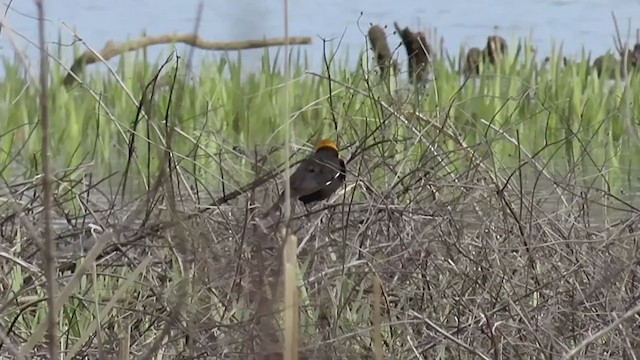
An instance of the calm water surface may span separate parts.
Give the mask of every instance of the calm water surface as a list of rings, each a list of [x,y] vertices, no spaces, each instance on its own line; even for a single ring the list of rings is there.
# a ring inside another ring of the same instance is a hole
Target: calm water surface
[[[335,48],[342,37],[340,48],[350,54],[350,63],[355,63],[357,53],[364,44],[363,38],[371,22],[392,27],[394,21],[413,28],[436,28],[445,39],[445,46],[456,55],[460,45],[483,46],[486,36],[496,31],[508,39],[531,35],[541,57],[551,50],[551,37],[564,43],[565,53],[578,56],[582,45],[598,54],[613,48],[612,37],[614,30],[611,14],[613,10],[625,28],[630,16],[640,13],[640,0],[479,0],[419,1],[339,0],[309,1],[298,0],[290,2],[290,35],[314,36],[314,44],[304,47],[308,52],[313,71],[321,67],[322,43],[319,38],[336,39],[333,43]],[[61,32],[63,43],[69,44],[73,38],[63,24],[73,27],[84,40],[99,50],[107,40],[122,40],[140,35],[144,30],[149,34],[193,31],[198,0],[112,0],[108,1],[74,0],[46,0],[48,35],[53,42]],[[200,33],[205,38],[219,41],[282,36],[284,15],[282,0],[206,0]],[[36,60],[34,47],[21,37],[37,40],[37,29],[34,1],[18,0],[12,3],[6,19],[10,27],[17,33],[16,40],[19,47],[25,49],[32,62]],[[6,27],[0,37],[0,55],[12,56],[14,51],[8,42]],[[261,51],[248,51],[243,58],[249,64],[257,65]],[[635,39],[635,28],[640,26],[639,18],[631,18],[631,28]],[[210,52],[198,51],[198,56],[218,56]],[[390,45],[398,45],[399,39],[392,35]],[[151,50],[151,55],[159,55],[162,47]],[[0,0],[6,8],[8,0]],[[405,55],[403,50],[400,54],[401,60]]]

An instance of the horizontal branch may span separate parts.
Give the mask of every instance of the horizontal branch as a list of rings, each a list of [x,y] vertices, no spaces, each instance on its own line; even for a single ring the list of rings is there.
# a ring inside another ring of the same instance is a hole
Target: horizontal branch
[[[88,65],[101,61],[101,57],[105,61],[128,52],[138,50],[150,46],[162,44],[184,43],[200,49],[217,51],[240,50],[260,48],[275,46],[282,46],[286,44],[285,38],[256,39],[237,41],[223,42],[206,40],[193,33],[179,34],[174,33],[155,36],[147,36],[119,43],[109,40],[98,54],[89,49],[82,53],[74,62],[64,80],[65,88],[75,84],[76,78],[84,69]],[[289,37],[289,45],[303,45],[311,43],[311,37]]]

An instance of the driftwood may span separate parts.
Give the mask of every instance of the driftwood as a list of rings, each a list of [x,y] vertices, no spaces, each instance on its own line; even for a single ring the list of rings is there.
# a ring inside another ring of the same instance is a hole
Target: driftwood
[[[430,46],[426,40],[426,35],[422,32],[413,33],[407,26],[402,30],[395,21],[394,25],[406,49],[408,57],[408,66],[409,76],[412,81],[418,83],[423,83],[426,79],[428,72],[428,66],[433,53]]]
[[[65,88],[75,84],[76,80],[74,73],[77,77],[84,70],[85,66],[91,64],[101,61],[101,56],[105,61],[128,52],[141,49],[150,46],[162,44],[183,43],[200,49],[211,50],[239,50],[260,48],[272,46],[283,46],[286,42],[284,38],[257,39],[229,42],[208,41],[193,33],[179,34],[174,33],[155,36],[145,36],[140,38],[119,43],[112,41],[108,41],[99,53],[100,57],[91,50],[87,50],[76,58],[64,80]],[[288,40],[290,45],[303,45],[311,43],[311,37],[290,37]]]
[[[383,79],[387,79],[390,74],[390,69],[393,69],[396,74],[397,72],[397,62],[392,59],[392,55],[388,44],[384,30],[379,25],[372,25],[368,32],[368,37],[375,55],[376,57],[377,64]]]

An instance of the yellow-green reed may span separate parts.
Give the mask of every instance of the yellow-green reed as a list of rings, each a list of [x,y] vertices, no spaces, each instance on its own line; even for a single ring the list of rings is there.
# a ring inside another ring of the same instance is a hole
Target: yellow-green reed
[[[305,51],[298,48],[289,53],[292,66],[289,110],[294,118],[291,124],[298,146],[318,135],[337,136],[343,147],[356,142],[387,118],[384,130],[369,140],[395,139],[395,144],[379,145],[379,155],[406,161],[418,161],[428,140],[436,136],[436,123],[459,135],[476,155],[492,157],[500,171],[513,171],[519,149],[551,161],[550,169],[560,172],[579,166],[581,171],[596,173],[604,166],[613,178],[628,174],[619,165],[636,166],[638,147],[621,124],[623,83],[618,74],[611,80],[599,78],[589,66],[585,55],[568,65],[563,65],[561,49],[553,47],[549,63],[541,65],[544,54],[533,54],[528,38],[509,45],[510,52],[497,66],[481,65],[482,75],[463,83],[458,70],[464,59],[437,58],[431,67],[436,80],[416,96],[406,97],[412,91],[406,83],[406,59],[400,58],[403,67],[397,77],[397,88],[390,92],[376,77],[369,52],[362,54],[357,66],[349,66],[348,57],[341,52],[329,53],[333,109],[329,108],[328,74],[324,68],[316,75],[305,71],[310,62]],[[179,129],[172,145],[180,165],[216,190],[222,173],[232,186],[238,186],[253,178],[251,162],[233,150],[241,149],[246,156],[256,149],[264,154],[270,146],[280,147],[284,140],[278,108],[282,102],[284,78],[280,64],[283,53],[277,49],[264,49],[260,62],[249,72],[240,52],[219,53],[200,59],[193,77],[178,77],[187,84],[181,87],[181,103],[171,103]],[[106,71],[104,64],[90,65],[81,76],[87,86],[78,86],[67,91],[61,85],[65,72],[61,66],[52,64],[52,144],[56,170],[87,164],[91,172],[102,175],[124,170],[139,100],[145,103],[133,137],[135,153],[130,169],[130,177],[147,181],[157,167],[160,139],[155,131],[163,126],[176,62],[174,57],[163,70],[152,99],[149,94],[142,99],[143,91],[170,53],[166,52],[152,60],[143,52],[132,53],[110,62],[123,84]],[[29,85],[19,64],[3,58],[4,72],[0,94],[7,119],[0,140],[0,159],[4,177],[24,176],[37,165],[32,160],[39,150],[36,106],[37,91]],[[442,151],[458,151],[461,143],[451,137],[439,135],[435,144]],[[374,178],[390,180],[387,168],[372,167]],[[274,153],[267,166],[277,166],[284,161],[280,153]],[[627,79],[631,94],[639,90],[636,75]],[[468,166],[468,159],[459,157],[455,167]],[[381,105],[381,100],[401,115],[397,117]],[[631,101],[631,114],[638,113],[639,105]],[[334,134],[334,116],[338,123],[338,133]],[[315,65],[322,64],[323,58],[310,61]],[[520,136],[520,144],[515,144],[516,130]],[[183,74],[182,60],[178,72]]]

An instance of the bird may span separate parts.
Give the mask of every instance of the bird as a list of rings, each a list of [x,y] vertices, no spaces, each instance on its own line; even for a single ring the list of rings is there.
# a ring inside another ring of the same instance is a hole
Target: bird
[[[302,161],[300,164],[289,178],[290,194],[290,198],[296,198],[306,206],[313,203],[327,199],[341,187],[346,178],[346,166],[344,161],[339,156],[337,144],[332,139],[322,139],[317,142],[314,153]],[[281,206],[285,199],[285,192],[283,191],[279,196],[275,204],[265,213],[267,217]]]

